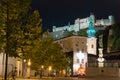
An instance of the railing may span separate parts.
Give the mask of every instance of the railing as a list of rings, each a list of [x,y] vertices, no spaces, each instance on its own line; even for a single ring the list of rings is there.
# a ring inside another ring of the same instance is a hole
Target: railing
[[[120,68],[120,63],[115,62],[117,63],[111,62],[105,62],[104,65],[104,67],[116,68]],[[98,63],[88,63],[87,67],[98,67]]]

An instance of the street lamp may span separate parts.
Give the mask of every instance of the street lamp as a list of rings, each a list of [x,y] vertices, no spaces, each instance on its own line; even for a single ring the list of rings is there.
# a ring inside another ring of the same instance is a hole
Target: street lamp
[[[44,67],[42,64],[41,68],[43,69]]]
[[[28,62],[28,66],[31,66],[31,62],[29,58]]]
[[[23,62],[23,77],[27,76],[26,75],[26,59],[24,59]]]
[[[51,73],[52,67],[50,65],[48,69],[49,71],[48,77],[49,75],[50,77],[50,71]]]
[[[27,73],[27,77],[30,78],[30,72],[31,60],[29,58],[28,62]]]
[[[42,78],[43,70],[44,66],[42,64],[40,72],[40,78]]]
[[[50,67],[49,65],[49,71],[53,70],[52,69],[51,65]]]
[[[25,64],[26,60],[26,59],[23,60]]]

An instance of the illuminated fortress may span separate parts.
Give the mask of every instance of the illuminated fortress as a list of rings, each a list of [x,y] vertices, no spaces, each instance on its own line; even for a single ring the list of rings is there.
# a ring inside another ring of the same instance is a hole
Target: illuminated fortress
[[[82,18],[84,19],[77,18],[74,23],[74,24],[69,25],[71,24],[69,24],[65,26],[60,27],[56,26],[53,26],[53,32],[66,30],[69,31],[73,31],[74,30],[76,32],[80,30],[80,29],[84,29],[88,28],[90,20],[88,19],[91,17],[86,17],[88,18]],[[93,18],[93,23],[95,27],[98,26],[108,26],[113,24],[114,22],[114,17],[112,15],[108,16],[108,19],[99,19],[97,20],[94,15],[91,14],[92,20]]]

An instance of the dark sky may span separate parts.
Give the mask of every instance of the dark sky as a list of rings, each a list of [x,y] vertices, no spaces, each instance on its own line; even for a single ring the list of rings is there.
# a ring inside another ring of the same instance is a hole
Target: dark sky
[[[112,15],[114,16],[116,21],[120,21],[120,0],[32,0],[32,9],[35,9],[39,10],[41,18],[43,19],[43,27],[50,28],[54,25],[56,26],[60,26],[67,25],[69,21],[72,24],[76,18],[84,18],[89,16],[91,12],[92,13],[93,13],[97,19],[106,18],[108,18],[108,15]]]

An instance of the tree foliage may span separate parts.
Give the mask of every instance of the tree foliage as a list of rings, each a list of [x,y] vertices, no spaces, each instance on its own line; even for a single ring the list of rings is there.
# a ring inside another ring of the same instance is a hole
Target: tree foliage
[[[35,56],[32,52],[31,54],[31,58],[34,66],[33,65],[33,69],[39,69],[41,65],[47,66],[45,67],[51,66],[55,69],[61,69],[65,68],[66,62],[67,62],[66,59],[65,52],[64,54],[59,44],[55,43],[54,41],[49,35],[48,31],[43,34],[39,43],[36,43],[40,46],[37,48],[36,47],[36,51]]]
[[[1,49],[7,51],[5,52],[9,54],[9,56],[14,56],[14,57],[18,56],[17,51],[19,44],[19,39],[22,37],[18,34],[21,34],[21,30],[20,29],[22,22],[22,17],[26,14],[27,14],[28,9],[29,11],[30,0],[0,0],[0,34],[1,32],[0,37],[0,45]]]
[[[120,50],[120,44],[119,46],[120,42],[120,30],[119,32],[120,28],[120,22],[118,23],[114,23],[116,24],[112,25],[110,30],[111,30],[109,38],[109,45],[110,51],[116,51]]]
[[[22,58],[23,59],[31,59],[32,63],[32,65],[31,65],[33,69],[38,69],[40,65],[51,66],[57,69],[61,69],[65,67],[66,61],[66,57],[59,45],[56,43],[54,41],[49,35],[48,32],[42,33],[42,19],[41,19],[38,11],[36,10],[32,12],[30,12],[30,0],[2,0],[4,1],[0,1],[0,44],[1,50],[5,50],[10,55],[8,56],[18,57],[18,56]],[[8,49],[5,48],[7,47]]]
[[[87,29],[83,29],[83,30],[78,31],[78,35],[82,36],[86,36],[87,38]]]
[[[22,53],[24,59],[25,58],[29,58],[30,54],[29,56],[30,53],[35,53],[35,49],[40,46],[36,44],[40,43],[39,42],[41,37],[42,28],[41,30],[42,26],[42,19],[41,19],[38,11],[36,10],[31,14],[27,14],[24,19],[23,22],[22,26],[21,27],[21,32],[22,30],[20,42],[20,47],[19,47],[21,51],[23,54]]]

